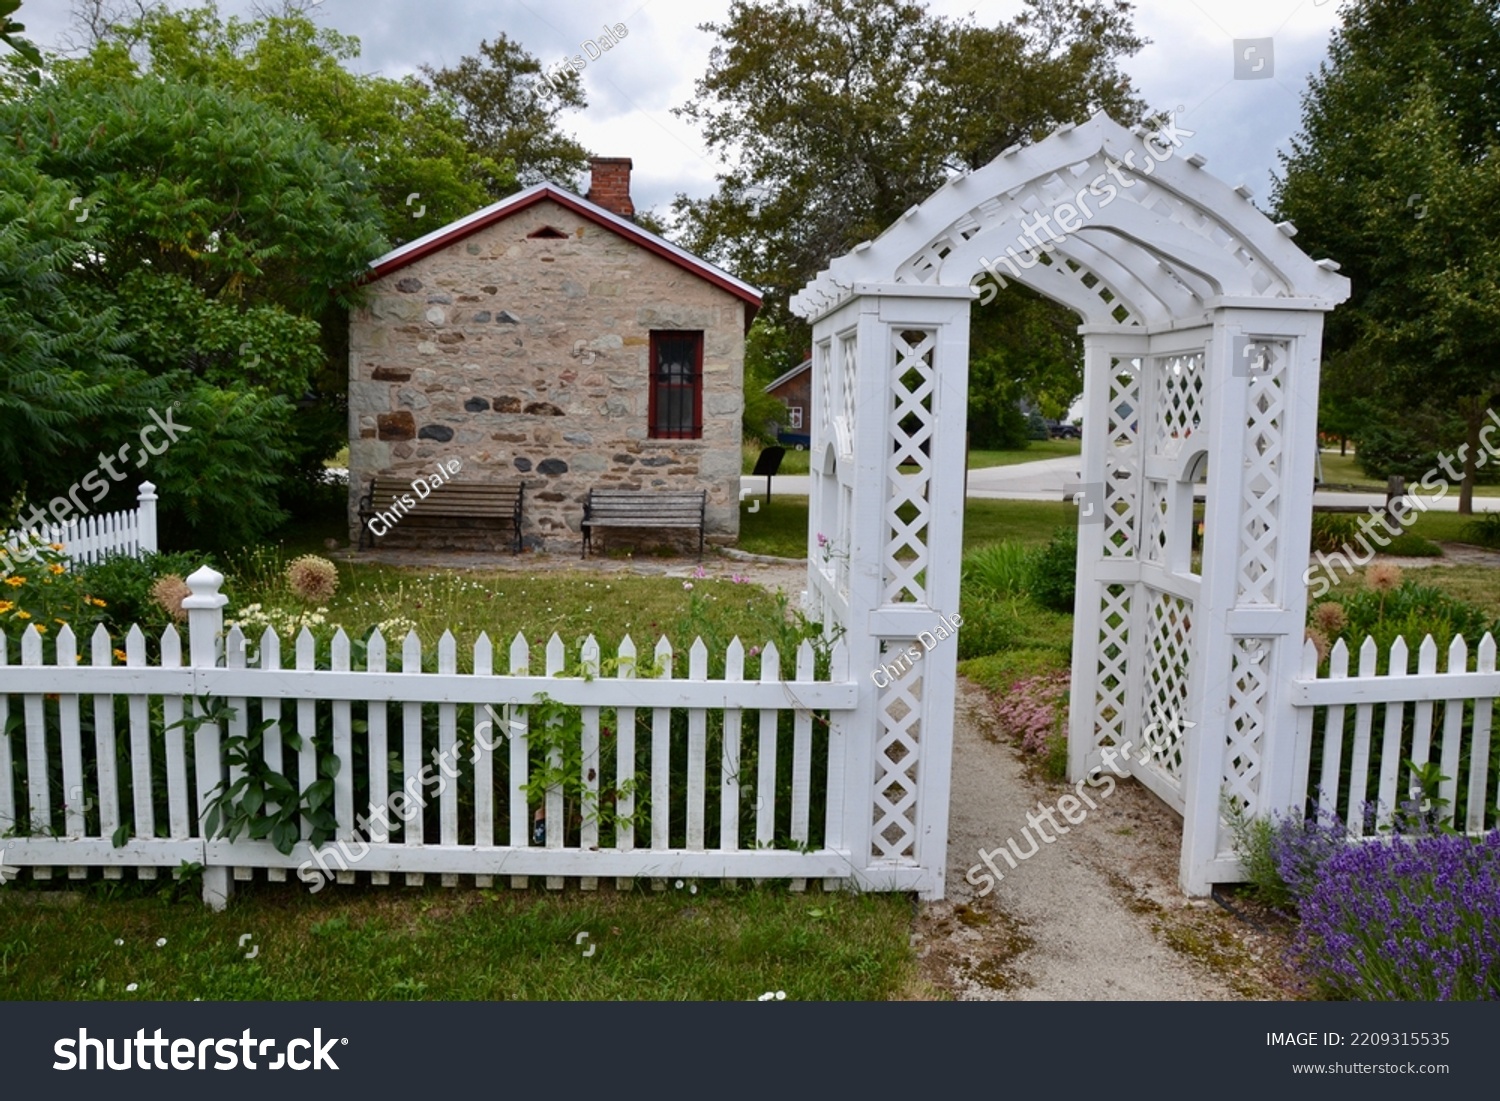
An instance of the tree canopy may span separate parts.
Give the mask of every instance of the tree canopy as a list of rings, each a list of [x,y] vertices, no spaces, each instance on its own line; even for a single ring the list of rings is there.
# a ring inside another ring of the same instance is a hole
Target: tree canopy
[[[767,320],[788,329],[790,367],[806,342],[806,327],[786,313],[788,298],[832,259],[875,235],[955,174],[982,166],[1011,144],[1030,142],[1101,109],[1130,124],[1145,111],[1119,64],[1144,45],[1131,26],[1132,4],[1110,0],[1029,0],[1022,15],[991,27],[939,17],[912,0],[733,0],[726,22],[702,27],[720,36],[694,99],[676,112],[701,126],[707,142],[725,164],[713,196],[699,201],[680,195],[673,205],[686,245],[764,288]],[[971,336],[977,379],[1017,378],[1008,393],[1057,393],[1055,346],[1026,349],[1015,339],[1025,330],[1046,334],[1078,323],[1064,308],[1009,287]],[[1079,391],[1080,358],[1066,365],[1074,384],[1065,407]],[[977,398],[970,421],[987,416],[988,401],[971,385]]]
[[[1344,7],[1325,62],[1304,94],[1302,128],[1290,147],[1273,198],[1280,217],[1296,223],[1302,248],[1337,260],[1353,285],[1350,301],[1329,317],[1325,338],[1324,422],[1349,430],[1366,456],[1382,456],[1391,473],[1422,474],[1440,449],[1466,451],[1460,508],[1468,513],[1483,454],[1478,437],[1488,407],[1500,391],[1500,202],[1500,162],[1495,155],[1500,123],[1500,80],[1494,65],[1500,50],[1500,6],[1489,0],[1359,0]]]

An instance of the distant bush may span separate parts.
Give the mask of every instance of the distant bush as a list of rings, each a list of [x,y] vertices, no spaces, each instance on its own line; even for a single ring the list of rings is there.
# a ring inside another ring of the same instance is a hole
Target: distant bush
[[[1475,544],[1491,548],[1500,548],[1500,512],[1485,512],[1466,523],[1462,530],[1464,537]]]
[[[1074,610],[1076,596],[1077,530],[1072,527],[1058,528],[1047,544],[1035,551],[1031,560],[1028,588],[1031,597],[1046,608],[1071,614]]]
[[[990,595],[1008,595],[1024,593],[1027,589],[1030,578],[1031,549],[1016,541],[1007,541],[981,547],[964,556],[961,566],[962,585],[965,591]]]

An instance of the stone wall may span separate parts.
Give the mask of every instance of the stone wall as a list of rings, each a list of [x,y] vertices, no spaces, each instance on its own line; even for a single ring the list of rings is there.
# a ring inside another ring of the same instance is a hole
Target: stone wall
[[[526,485],[523,543],[533,549],[576,551],[581,544],[582,503],[589,488],[707,489],[707,531],[712,542],[731,542],[738,536],[743,357],[746,304],[732,294],[554,202],[544,200],[371,283],[367,304],[350,316],[350,532],[358,539],[357,501],[376,472],[416,478],[450,457],[462,459],[464,481],[521,480]],[[648,439],[650,333],[673,329],[703,331],[703,437],[699,440]],[[459,535],[466,524],[439,533],[448,543],[502,546],[503,539]],[[430,528],[403,533],[397,524],[390,545],[437,539]],[[547,226],[564,236],[528,237]]]

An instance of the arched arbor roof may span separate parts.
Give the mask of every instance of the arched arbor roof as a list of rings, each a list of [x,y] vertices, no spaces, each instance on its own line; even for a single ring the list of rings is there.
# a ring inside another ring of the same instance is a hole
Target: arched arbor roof
[[[1269,305],[1328,311],[1348,296],[1348,283],[1330,260],[1314,261],[1293,243],[1294,226],[1274,223],[1252,205],[1248,187],[1233,188],[1202,171],[1205,159],[1181,150],[1183,131],[1170,124],[1160,130],[1126,129],[1101,112],[1080,126],[1065,126],[1035,146],[1011,147],[982,169],[954,178],[872,241],[833,262],[791,300],[795,313],[813,320],[850,299],[859,284],[958,287],[985,273],[1020,282],[1075,310],[1090,329],[1146,332],[1200,322],[1215,305]]]

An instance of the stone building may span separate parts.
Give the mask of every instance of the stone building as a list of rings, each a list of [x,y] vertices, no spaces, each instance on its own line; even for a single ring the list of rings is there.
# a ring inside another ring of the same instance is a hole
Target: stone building
[[[629,158],[597,158],[587,199],[544,182],[390,252],[371,263],[366,304],[350,315],[350,531],[358,537],[357,503],[375,474],[426,476],[441,461],[462,460],[461,481],[522,481],[526,487],[522,539],[530,549],[578,550],[585,496],[590,488],[707,490],[706,531],[711,542],[732,542],[738,534],[744,335],[762,299],[756,289],[633,223]],[[433,529],[391,530],[392,546],[440,539],[457,544],[503,546],[503,537],[477,534],[487,526],[476,520]]]

